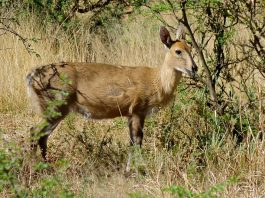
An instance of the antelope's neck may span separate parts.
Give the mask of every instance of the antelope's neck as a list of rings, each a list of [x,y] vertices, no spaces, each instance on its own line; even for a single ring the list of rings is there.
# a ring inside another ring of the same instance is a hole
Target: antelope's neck
[[[161,67],[160,70],[160,78],[161,86],[162,96],[165,95],[165,96],[172,95],[174,91],[182,76],[182,73],[167,65],[167,64],[166,60]]]

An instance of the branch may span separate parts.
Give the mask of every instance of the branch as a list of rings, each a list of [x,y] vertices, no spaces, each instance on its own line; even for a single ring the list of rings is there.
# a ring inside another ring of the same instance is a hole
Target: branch
[[[177,30],[175,27],[169,24],[168,24],[159,11],[152,9],[152,7],[151,7],[146,4],[144,6],[149,9],[151,10],[151,13],[152,11],[154,15],[158,16],[160,16],[156,18],[166,26],[172,29]]]
[[[208,66],[204,57],[204,55],[201,49],[197,43],[195,39],[194,35],[189,24],[186,12],[186,7],[185,9],[186,4],[186,0],[183,0],[181,3],[181,9],[183,17],[183,19],[178,21],[180,22],[186,27],[188,31],[192,41],[194,47],[198,53],[201,60],[207,76],[206,84],[208,87],[212,101],[216,103],[217,103],[217,97],[213,84],[210,70]]]
[[[10,24],[6,24],[3,20],[8,20],[8,22],[15,22],[17,25],[18,23],[15,19],[11,18],[6,18],[2,17],[1,19],[0,17],[0,31],[4,31],[0,35],[1,36],[7,33],[10,33],[19,38],[23,44],[25,48],[29,54],[34,54],[38,57],[40,57],[40,55],[36,52],[34,50],[31,46],[30,40],[31,41],[36,41],[33,39],[29,39],[25,37],[24,37],[20,34],[14,30],[12,29]]]

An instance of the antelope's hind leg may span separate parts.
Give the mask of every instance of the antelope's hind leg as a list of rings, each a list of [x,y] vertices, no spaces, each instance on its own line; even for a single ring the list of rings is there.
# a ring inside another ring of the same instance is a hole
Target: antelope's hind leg
[[[41,152],[44,161],[47,161],[46,157],[47,151],[47,141],[49,136],[63,119],[67,116],[70,110],[73,99],[69,97],[69,98],[64,99],[65,103],[53,109],[53,113],[42,113],[43,115],[43,120],[38,124],[30,129],[31,141],[31,150],[33,155],[35,155],[37,150],[37,146],[39,145]],[[45,106],[45,110],[49,108],[48,104],[46,108]],[[51,115],[46,115],[46,114],[50,114]]]
[[[47,153],[47,141],[49,136],[57,126],[60,122],[62,119],[63,118],[58,119],[58,118],[55,120],[48,120],[44,119],[38,124],[30,129],[31,141],[31,150],[33,155],[35,155],[37,150],[37,146],[39,145],[41,152],[42,158],[43,156],[44,161],[47,161],[46,155]]]

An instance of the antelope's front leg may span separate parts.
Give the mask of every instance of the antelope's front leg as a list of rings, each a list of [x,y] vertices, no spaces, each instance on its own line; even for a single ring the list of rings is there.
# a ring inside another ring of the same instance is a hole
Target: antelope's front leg
[[[128,173],[130,172],[132,157],[134,151],[134,147],[137,146],[141,147],[142,143],[143,135],[143,131],[145,116],[143,115],[133,114],[132,116],[128,118],[128,122],[130,133],[130,144],[132,148],[129,153],[128,158],[126,169],[126,173]]]

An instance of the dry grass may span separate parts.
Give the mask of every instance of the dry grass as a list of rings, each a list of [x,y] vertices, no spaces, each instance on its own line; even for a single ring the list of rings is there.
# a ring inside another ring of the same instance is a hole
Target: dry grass
[[[9,148],[13,144],[21,150],[15,152],[17,156],[22,158],[22,165],[17,172],[17,179],[21,185],[32,190],[42,187],[42,181],[48,178],[56,178],[61,185],[55,187],[56,193],[65,188],[80,197],[147,197],[172,197],[171,193],[162,191],[164,188],[176,184],[197,193],[206,192],[214,185],[221,191],[216,194],[222,197],[262,197],[265,193],[264,179],[265,175],[264,141],[252,137],[251,125],[241,146],[237,146],[231,134],[232,129],[227,126],[210,124],[219,120],[212,112],[209,116],[209,121],[201,116],[200,111],[208,111],[201,104],[191,100],[195,96],[203,101],[203,93],[197,90],[190,90],[178,93],[174,108],[170,107],[147,120],[146,124],[143,150],[142,154],[138,152],[134,168],[138,171],[137,175],[126,178],[124,172],[128,150],[128,132],[126,120],[120,118],[106,121],[86,121],[77,115],[70,115],[58,128],[49,140],[49,159],[53,161],[48,169],[34,172],[27,153],[29,128],[39,120],[38,116],[32,114],[27,104],[25,77],[28,71],[37,65],[60,61],[91,61],[111,63],[125,65],[145,65],[156,66],[163,62],[164,50],[159,40],[158,33],[158,26],[152,21],[137,21],[109,30],[108,35],[92,35],[83,27],[72,33],[72,38],[62,31],[46,29],[46,33],[36,25],[35,19],[31,18],[16,29],[25,36],[40,38],[38,42],[32,45],[33,49],[40,54],[40,58],[29,54],[18,39],[11,35],[0,36],[1,48],[0,63],[0,123],[2,148]],[[238,180],[221,188],[217,186],[232,177],[237,177]],[[4,189],[1,193],[2,197],[13,196],[8,189]],[[110,46],[105,44],[104,39],[109,39]],[[47,197],[59,196],[59,194],[52,194]],[[261,97],[257,91],[257,97]]]

